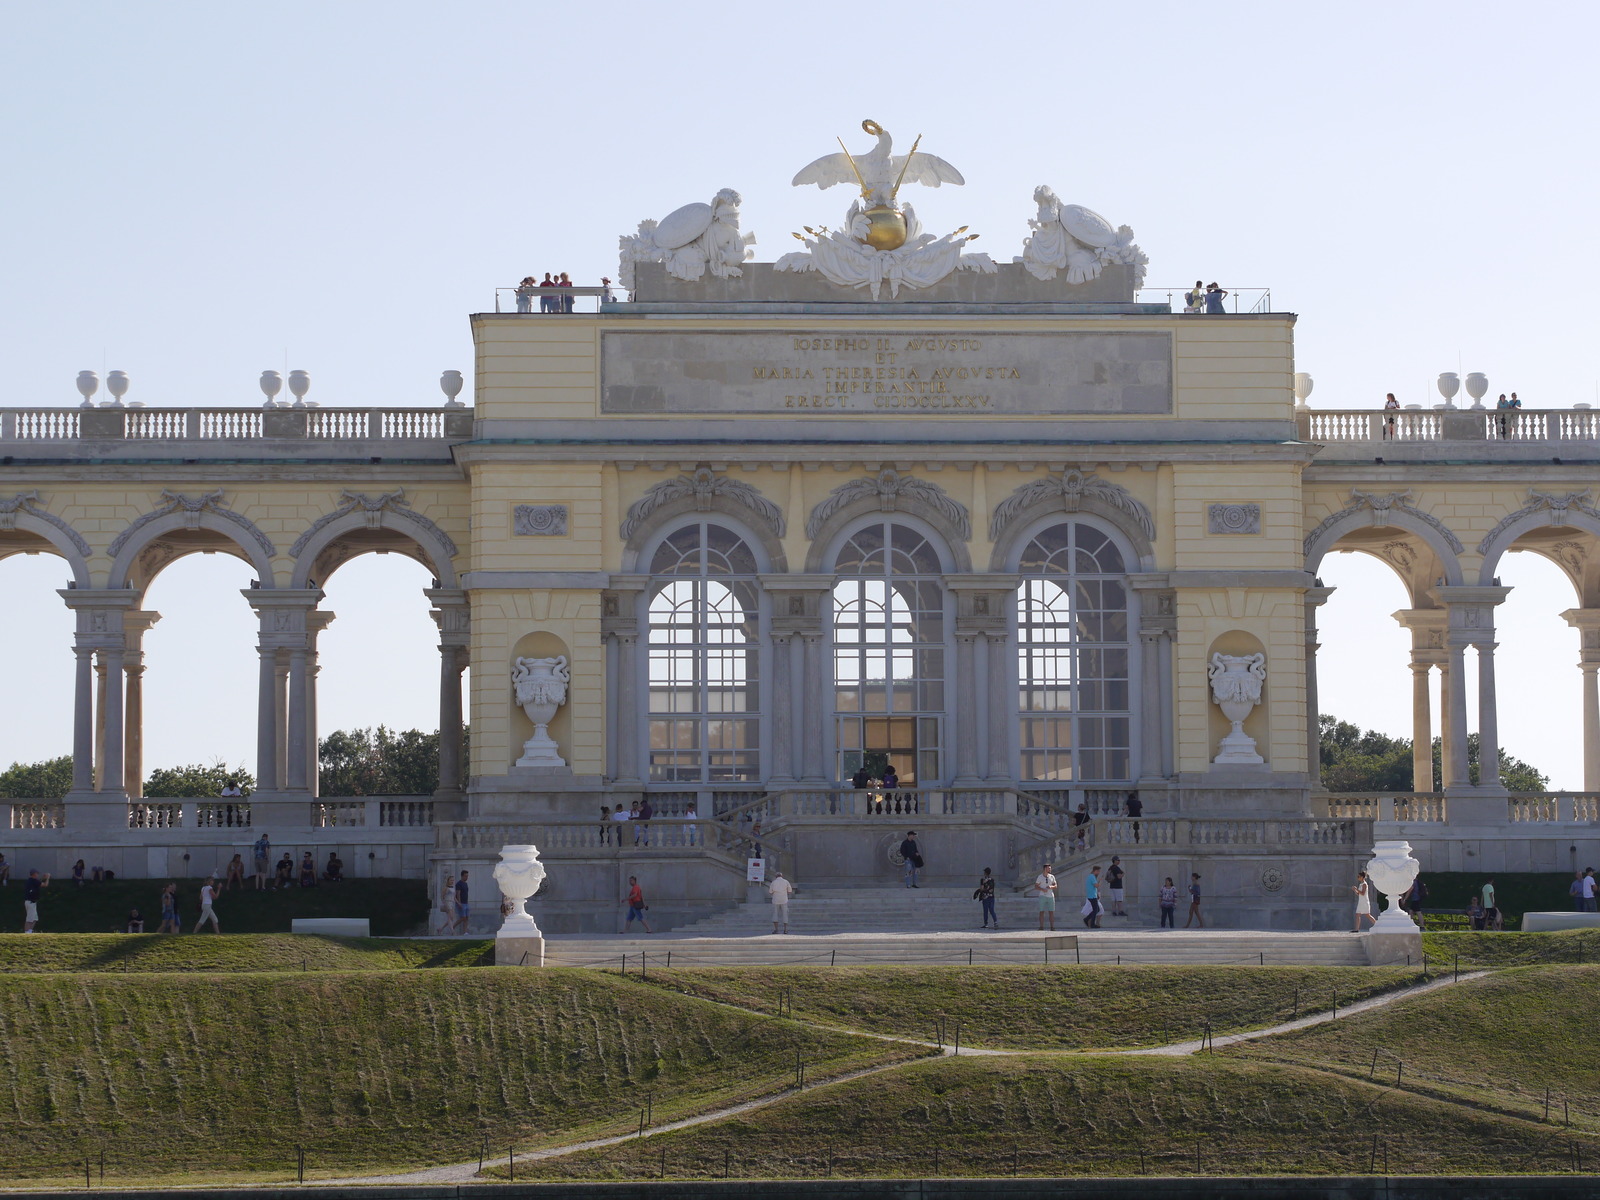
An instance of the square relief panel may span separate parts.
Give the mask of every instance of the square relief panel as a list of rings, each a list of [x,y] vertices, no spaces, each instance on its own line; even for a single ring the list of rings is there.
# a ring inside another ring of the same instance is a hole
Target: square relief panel
[[[1259,534],[1261,530],[1261,509],[1259,504],[1226,503],[1228,504],[1210,504],[1208,511],[1208,533],[1221,535],[1244,534]]]
[[[519,536],[564,536],[568,534],[568,507],[564,505],[516,505],[513,510],[513,534]]]

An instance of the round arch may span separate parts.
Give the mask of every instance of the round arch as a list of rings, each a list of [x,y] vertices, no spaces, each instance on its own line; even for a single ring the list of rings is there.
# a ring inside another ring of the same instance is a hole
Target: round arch
[[[810,543],[806,565],[807,573],[830,573],[839,552],[847,538],[874,521],[900,523],[916,529],[931,542],[940,557],[942,569],[947,573],[966,573],[971,571],[969,550],[963,531],[930,505],[921,502],[914,497],[901,498],[894,509],[886,512],[877,497],[864,497],[843,507],[829,516]]]
[[[692,496],[686,496],[662,506],[636,528],[624,546],[621,561],[623,574],[647,574],[651,558],[664,540],[683,527],[701,521],[708,521],[728,527],[754,550],[762,572],[787,573],[787,558],[783,546],[769,525],[749,520],[749,510],[740,505],[723,502],[720,497],[712,497],[709,508]]]
[[[108,587],[113,590],[132,588],[142,591],[160,570],[177,558],[190,553],[221,550],[244,560],[256,570],[260,588],[269,589],[275,586],[270,543],[264,546],[248,533],[259,533],[252,524],[245,530],[209,509],[198,512],[174,511],[130,526],[119,540],[108,580]],[[135,570],[145,549],[164,539],[178,551],[156,564],[141,578],[135,579]],[[198,538],[194,536],[199,530],[217,537]]]
[[[60,557],[68,563],[77,588],[91,587],[91,577],[88,562],[89,548],[83,538],[64,521],[58,524],[24,511],[13,514],[11,527],[14,531],[32,535],[44,541]],[[41,546],[20,543],[21,539],[11,540],[0,532],[0,558],[46,548]]]
[[[457,548],[444,532],[426,518],[406,511],[398,514],[386,508],[373,510],[357,509],[329,519],[325,517],[302,534],[291,549],[295,562],[290,586],[299,589],[311,587],[310,580],[316,577],[319,585],[326,582],[325,576],[349,559],[341,558],[320,576],[313,576],[325,553],[338,541],[353,534],[370,534],[380,530],[389,535],[389,540],[409,543],[419,551],[418,560],[433,573],[441,588],[457,588],[459,584],[453,561]],[[374,544],[362,546],[358,554],[387,548]]]
[[[1457,587],[1465,582],[1457,546],[1451,545],[1444,532],[1402,510],[1391,509],[1387,512],[1385,523],[1380,526],[1372,509],[1363,507],[1349,510],[1333,516],[1308,537],[1304,546],[1305,572],[1314,575],[1326,555],[1337,547],[1339,542],[1357,530],[1386,528],[1401,530],[1418,538],[1432,550],[1444,571],[1446,584]]]
[[[1003,542],[996,545],[991,569],[998,573],[1014,574],[1018,571],[1022,553],[1041,532],[1056,525],[1072,522],[1084,523],[1106,535],[1123,557],[1125,574],[1151,569],[1153,558],[1142,536],[1135,542],[1135,534],[1124,525],[1097,511],[1091,512],[1085,507],[1075,511],[1067,511],[1046,504],[1037,506],[1037,513],[1015,520],[1003,534]]]
[[[1556,525],[1548,508],[1542,508],[1520,515],[1496,528],[1480,545],[1483,556],[1478,582],[1482,586],[1491,586],[1505,554],[1515,549],[1541,553],[1551,558],[1570,575],[1568,565],[1538,546],[1516,546],[1517,542],[1530,533],[1547,530],[1568,530],[1586,535],[1600,543],[1600,521],[1581,511],[1568,509],[1563,523]],[[1575,580],[1582,602],[1588,602],[1588,580],[1580,584]]]

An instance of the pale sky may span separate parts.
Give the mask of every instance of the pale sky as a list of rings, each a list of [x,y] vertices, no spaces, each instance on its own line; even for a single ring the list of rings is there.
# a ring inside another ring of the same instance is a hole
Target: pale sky
[[[1597,7],[1577,4],[968,4],[779,6],[477,3],[108,4],[8,4],[0,67],[7,186],[1,204],[0,362],[15,405],[75,405],[77,371],[124,369],[147,405],[258,405],[261,369],[306,368],[323,405],[435,405],[440,370],[472,366],[467,314],[493,308],[493,291],[531,271],[566,270],[583,283],[614,273],[617,235],[727,185],[740,190],[759,259],[780,256],[801,224],[836,223],[847,197],[789,188],[792,173],[871,117],[960,167],[968,186],[920,192],[917,209],[929,226],[970,225],[997,260],[1018,254],[1039,182],[1136,230],[1156,286],[1204,279],[1273,290],[1274,309],[1297,312],[1297,365],[1315,376],[1314,407],[1371,407],[1391,391],[1426,404],[1440,370],[1481,371],[1537,409],[1600,399],[1588,282],[1600,276],[1594,225]],[[254,657],[244,564],[214,555],[182,561],[155,582],[147,604],[166,614],[148,640],[146,764],[254,758]],[[416,564],[391,556],[356,559],[330,581],[321,700],[322,727],[436,725],[437,658]],[[1516,591],[1500,613],[1501,742],[1569,788],[1581,784],[1576,636],[1554,615],[1575,601],[1554,568],[1517,554],[1501,570]],[[63,567],[41,556],[0,562],[0,598],[12,684],[0,697],[0,765],[69,751],[72,624],[56,595]],[[1369,559],[1334,555],[1321,574],[1340,589],[1323,613],[1323,709],[1396,734],[1410,733],[1406,641],[1387,614],[1405,605],[1397,581]]]

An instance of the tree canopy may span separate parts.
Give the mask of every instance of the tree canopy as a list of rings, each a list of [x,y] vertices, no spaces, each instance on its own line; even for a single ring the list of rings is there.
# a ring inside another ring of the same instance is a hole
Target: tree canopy
[[[70,755],[33,763],[14,763],[0,774],[0,796],[9,799],[60,799],[70,790],[73,776],[73,761]]]
[[[1323,786],[1334,792],[1410,792],[1414,790],[1442,791],[1441,740],[1435,737],[1432,746],[1432,779],[1428,788],[1413,789],[1412,740],[1366,730],[1327,714],[1320,715],[1320,759]],[[1548,778],[1531,765],[1500,749],[1500,772],[1503,785],[1512,792],[1540,792],[1548,790]],[[1467,748],[1470,782],[1479,782],[1479,739],[1476,733],[1468,735]]]
[[[439,731],[425,732],[420,730],[392,731],[381,725],[374,729],[339,730],[320,742],[320,792],[327,796],[429,795],[438,787],[439,763]],[[463,729],[463,779],[467,775],[468,733]]]
[[[203,798],[218,797],[229,782],[235,782],[246,796],[255,790],[254,776],[242,767],[230,767],[220,759],[210,765],[194,764],[151,770],[144,784],[144,795],[151,798]]]

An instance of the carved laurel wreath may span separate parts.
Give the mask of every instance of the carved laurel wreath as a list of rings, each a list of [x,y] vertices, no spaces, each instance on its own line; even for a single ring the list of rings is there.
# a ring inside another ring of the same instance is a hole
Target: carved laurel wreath
[[[957,530],[962,541],[971,538],[971,525],[968,510],[935,484],[885,468],[874,477],[851,480],[833,489],[827,497],[813,508],[806,525],[807,538],[815,540],[830,519],[838,512],[863,499],[877,499],[881,511],[897,511],[905,501],[913,501],[926,505]]]
[[[14,528],[16,515],[23,513],[43,521],[60,530],[82,556],[88,557],[91,552],[89,545],[64,519],[47,511],[38,505],[39,493],[34,490],[15,494],[8,498],[0,498],[0,529]]]
[[[1550,524],[1554,526],[1566,525],[1568,512],[1574,509],[1592,519],[1600,521],[1600,511],[1587,502],[1590,494],[1590,489],[1562,494],[1543,493],[1530,488],[1528,492],[1528,502],[1521,508],[1505,516],[1483,539],[1477,547],[1479,554],[1487,554],[1495,540],[1511,525],[1525,517],[1541,510],[1548,510],[1550,514]]]
[[[1364,508],[1370,508],[1374,514],[1374,525],[1386,527],[1390,511],[1403,512],[1435,530],[1454,553],[1463,553],[1464,547],[1454,533],[1437,518],[1409,503],[1412,492],[1408,490],[1380,495],[1352,490],[1350,499],[1343,508],[1329,515],[1307,535],[1303,542],[1303,554],[1309,555],[1320,536],[1349,514]]]
[[[620,527],[620,534],[624,541],[630,540],[655,512],[672,503],[693,497],[697,511],[712,511],[716,500],[730,502],[746,509],[781,538],[786,533],[786,523],[782,511],[751,485],[702,467],[655,485],[630,507]]]
[[[1155,538],[1155,523],[1148,509],[1126,489],[1095,474],[1067,468],[1060,475],[1026,483],[995,508],[990,525],[990,540],[997,540],[1006,527],[1026,510],[1042,502],[1055,502],[1063,512],[1078,512],[1086,499],[1097,501],[1128,516],[1148,540]]]
[[[226,503],[223,489],[217,489],[198,496],[190,496],[169,490],[162,490],[163,505],[135,519],[110,544],[108,552],[114,559],[141,528],[167,515],[182,512],[197,524],[201,513],[209,513],[238,527],[255,542],[267,557],[274,557],[277,552],[272,540],[257,526],[245,516],[229,508]]]
[[[369,522],[375,525],[381,513],[387,512],[424,530],[440,544],[452,559],[458,554],[458,549],[452,538],[434,522],[411,507],[404,497],[404,488],[374,496],[348,490],[341,491],[340,498],[343,502],[339,507],[317,519],[295,542],[290,549],[291,556],[298,558],[318,533],[328,525],[357,510],[367,513]]]

